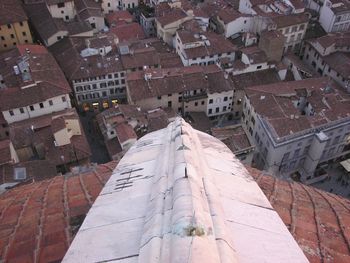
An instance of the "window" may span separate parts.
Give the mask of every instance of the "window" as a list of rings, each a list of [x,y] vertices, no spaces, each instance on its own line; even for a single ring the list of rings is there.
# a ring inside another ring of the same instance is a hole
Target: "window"
[[[15,113],[11,110],[9,110],[9,113],[12,117],[14,114]]]
[[[158,96],[157,99],[160,100],[161,100],[161,96]]]
[[[26,32],[22,32],[22,35],[25,36],[26,36]]]
[[[209,109],[208,112],[208,114],[212,114],[212,109]]]
[[[255,120],[252,116],[251,118],[251,122],[253,123],[254,126],[255,124]]]
[[[201,101],[201,105],[204,105],[205,103],[205,101]]]
[[[65,7],[65,3],[64,2],[62,3],[58,3],[57,6],[59,8],[61,8]]]
[[[216,110],[215,110],[217,114],[219,111],[219,107],[216,107]]]
[[[227,107],[225,105],[223,108],[223,111],[226,111],[227,109]]]
[[[298,149],[296,149],[294,153],[293,158],[294,158],[298,157],[300,152],[300,148]]]
[[[1,36],[1,40],[5,40],[5,37],[3,36]]]
[[[23,22],[18,23],[21,25],[19,26],[23,26],[24,25]]]
[[[24,109],[22,108],[20,108],[20,113],[23,114],[24,113]]]
[[[31,112],[32,111],[34,111],[34,106],[32,104],[30,107]]]
[[[212,104],[213,103],[213,99],[210,99],[209,102],[209,104]]]
[[[7,24],[8,29],[11,29],[11,24]]]
[[[284,162],[288,160],[290,153],[291,152],[288,152],[284,154],[282,160],[282,162]]]
[[[172,106],[172,101],[168,101],[168,107],[171,108]]]
[[[39,103],[40,108],[44,108],[44,104],[43,103]]]
[[[15,38],[14,34],[12,34],[10,35],[13,40]]]
[[[198,106],[198,102],[195,102],[195,106]]]
[[[61,97],[62,101],[62,102],[66,102],[66,97],[64,96]]]
[[[53,101],[51,100],[49,100],[49,105],[52,106],[53,105]]]
[[[228,99],[227,95],[225,98],[224,96],[224,101],[227,101]]]
[[[110,94],[114,94],[114,89],[110,89]]]
[[[121,82],[123,84],[125,84],[125,79],[122,79]]]
[[[108,74],[108,78],[111,79],[112,79],[112,74]]]
[[[255,68],[260,69],[263,67],[260,65]]]

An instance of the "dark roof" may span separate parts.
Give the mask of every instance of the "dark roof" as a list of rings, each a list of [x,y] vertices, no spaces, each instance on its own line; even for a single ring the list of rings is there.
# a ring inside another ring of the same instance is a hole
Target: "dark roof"
[[[34,262],[34,258],[38,262],[58,262],[62,260],[68,248],[84,219],[91,206],[104,185],[107,181],[117,163],[115,161],[98,166],[89,172],[82,173],[78,175],[69,177],[61,176],[57,176],[51,179],[19,186],[6,192],[0,196],[0,258],[8,262]]]
[[[65,24],[62,19],[54,18],[53,19],[45,3],[39,3],[37,4],[25,5],[25,9],[32,24],[38,34],[43,41],[48,41],[48,39],[59,32],[64,31],[68,32]]]
[[[195,33],[188,30],[183,29],[176,31],[182,43],[201,42],[203,43],[203,45],[196,47],[184,49],[185,54],[187,59],[197,58],[204,56],[210,56],[218,54],[226,53],[230,53],[234,52],[238,48],[223,36],[212,32],[207,32],[200,34],[208,40],[205,41],[209,41],[209,45],[206,44],[204,40],[198,39],[195,37]]]
[[[246,133],[241,125],[236,125],[238,126],[231,126],[219,128],[212,128],[211,131],[212,135],[222,141],[233,153],[237,153],[241,151],[249,148],[252,147],[252,146]]]
[[[0,141],[0,166],[4,164],[9,163],[11,160],[10,144],[10,140],[4,140]]]
[[[220,19],[221,20],[226,24],[227,24],[233,21],[242,16],[247,16],[246,14],[242,14],[236,10],[232,8],[224,8],[220,10],[217,15]]]
[[[273,83],[281,81],[276,70],[274,69],[268,69],[264,70],[258,71],[242,74],[236,75],[229,74],[233,82],[236,89],[238,89],[242,90],[247,87],[261,85]]]
[[[270,128],[273,136],[277,139],[307,130],[313,128],[320,127],[324,124],[350,117],[350,102],[349,95],[345,94],[334,82],[325,77],[321,78],[312,78],[295,81],[287,81],[257,86],[249,87],[245,89],[247,96],[255,111],[260,115]],[[313,107],[314,114],[310,116],[303,114],[301,110],[294,106],[294,101],[299,100],[302,96]]]
[[[103,17],[102,11],[101,8],[100,3],[97,2],[93,0],[74,0],[77,13],[78,16],[81,20],[85,20],[91,17]]]
[[[113,24],[110,28],[111,33],[116,35],[119,41],[119,42],[123,42],[133,40],[144,39],[145,35],[143,30],[140,24],[133,22],[134,23],[130,23],[113,26]]]
[[[85,40],[81,38],[64,38],[64,39],[52,45],[49,49],[55,57],[57,61],[60,65],[67,78],[70,80],[86,78],[99,76],[104,75],[108,73],[118,72],[123,70],[123,68],[117,53],[114,50],[105,56],[97,55],[87,57],[84,59],[80,54],[81,50],[86,49]]]
[[[57,175],[56,165],[47,160],[34,160],[32,161],[21,162],[11,165],[6,165],[0,169],[0,182],[8,183],[17,182],[14,177],[16,167],[17,168],[25,168],[26,174],[26,179],[20,183],[24,183],[45,180],[53,177]]]
[[[80,121],[75,108],[66,110],[33,118],[19,122],[12,123],[10,126],[10,138],[16,150],[31,147],[43,150],[39,152],[41,158],[49,161],[57,166],[64,164],[75,163],[81,160],[82,161],[88,160],[91,155],[91,151],[81,124],[79,122],[81,135],[73,135],[70,139],[70,143],[62,146],[56,146],[54,139],[55,128],[51,125],[56,122],[54,119],[61,116],[65,118],[72,118]]]
[[[163,27],[167,25],[175,22],[179,20],[183,19],[187,17],[187,15],[182,9],[178,8],[173,8],[165,13],[165,14],[156,18],[157,20],[161,25]]]
[[[350,53],[344,52],[336,52],[324,57],[323,56],[323,60],[330,66],[330,68],[334,70],[338,73],[343,77],[349,79],[350,79]],[[349,45],[350,47],[350,42]]]
[[[30,87],[22,89],[18,88],[13,88],[1,91],[0,92],[0,109],[3,111],[23,107],[31,105],[42,102],[57,96],[68,94],[68,91],[50,83],[44,82],[39,82]]]
[[[305,23],[309,21],[309,15],[306,13],[302,13],[298,14],[282,15],[277,15],[279,16],[272,17],[272,21],[277,25],[277,29],[286,27],[300,24]]]
[[[169,94],[198,89],[199,87],[210,93],[222,92],[223,91],[233,90],[233,86],[230,80],[225,78],[224,74],[218,66],[214,65],[205,67],[195,66],[177,68],[163,69],[157,69],[145,71],[133,72],[128,75],[128,89],[130,98],[135,102],[142,99],[155,97]],[[145,74],[151,74],[151,80],[145,80]]]
[[[92,31],[93,29],[90,24],[86,21],[74,21],[70,22],[66,22],[65,25],[69,35],[76,35],[87,32]]]
[[[27,19],[26,13],[25,13],[20,0],[0,0],[0,25],[13,24],[11,23],[26,21]]]

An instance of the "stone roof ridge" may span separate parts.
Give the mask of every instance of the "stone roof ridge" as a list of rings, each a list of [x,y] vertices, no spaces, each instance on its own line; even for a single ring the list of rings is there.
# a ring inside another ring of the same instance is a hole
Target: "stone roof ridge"
[[[207,134],[195,130],[179,117],[166,128],[148,134],[137,141],[124,156],[94,203],[62,262],[76,262],[83,257],[85,261],[95,262],[116,260],[122,262],[130,262],[130,259],[141,262],[253,262],[286,262],[287,258],[292,262],[307,262],[306,258],[256,183],[243,166],[222,142]],[[92,245],[91,238],[96,241]],[[220,151],[220,158],[216,155]],[[244,238],[245,234],[251,238]],[[264,248],[269,247],[268,252]]]
[[[192,128],[182,120],[177,119],[174,129],[168,129],[168,137],[172,142],[159,157],[157,163],[162,164],[159,169],[160,175],[165,174],[169,176],[168,180],[162,180],[158,177],[154,177],[148,212],[144,221],[154,223],[153,232],[165,233],[166,229],[161,229],[170,227],[173,233],[180,236],[209,236],[215,234],[216,238],[225,242],[215,242],[201,243],[190,247],[191,253],[193,257],[197,257],[198,262],[204,262],[207,256],[202,253],[196,253],[196,251],[204,251],[216,259],[214,262],[237,262],[237,257],[233,248],[233,244],[228,231],[224,223],[225,219],[222,207],[220,203],[214,201],[218,199],[219,193],[215,187],[216,186],[204,177],[207,172],[206,164],[199,157],[202,147],[197,137],[191,132]],[[154,220],[158,212],[169,202],[173,204],[172,212],[169,218],[164,218],[163,224],[158,224],[158,220]],[[192,155],[192,162],[184,157],[185,164],[182,159],[174,160],[174,151],[188,148],[196,149]],[[141,240],[141,258],[143,252],[144,255],[151,254],[153,247],[149,245],[144,251],[142,249],[149,239],[150,234],[147,230],[150,225],[144,225],[147,226]],[[187,242],[185,239],[180,241],[183,245],[176,242],[170,248],[174,254],[182,254],[181,251]],[[188,195],[183,193],[188,191]],[[164,196],[164,192],[169,194]],[[215,215],[213,218],[211,214]]]

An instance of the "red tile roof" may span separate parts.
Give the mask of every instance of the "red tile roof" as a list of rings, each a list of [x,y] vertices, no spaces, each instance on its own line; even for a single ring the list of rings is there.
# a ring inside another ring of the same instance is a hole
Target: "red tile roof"
[[[254,177],[268,199],[300,246],[310,262],[334,262],[341,263],[350,262],[350,200],[298,183],[292,183],[280,180],[270,176],[264,176],[263,172],[257,170],[249,167],[250,174]]]
[[[25,185],[12,189],[0,196],[0,259],[9,262],[58,262],[62,259],[91,206],[114,169],[116,162],[111,162],[106,164],[100,165],[93,171],[69,177],[57,176],[51,179]]]
[[[110,27],[110,31],[111,33],[116,35],[120,43],[121,42],[136,40],[143,39],[146,37],[142,28],[140,24],[139,24],[135,22],[132,23],[119,25]]]
[[[117,23],[121,21],[125,21],[130,22],[133,20],[133,16],[126,10],[122,10],[118,11],[115,11],[106,15],[106,19],[109,24],[111,25],[113,23]]]
[[[17,0],[10,0],[12,1],[4,0],[0,0],[0,25],[13,24],[11,23],[19,22],[27,20],[27,17],[23,8],[22,5],[21,1]]]
[[[2,165],[10,162],[11,160],[10,144],[10,140],[7,139],[5,140],[0,141],[0,165]]]
[[[162,16],[158,17],[157,16],[157,21],[159,22],[162,27],[164,27],[170,24],[185,18],[187,17],[187,15],[182,9],[178,8],[173,8],[175,9],[172,9],[168,12]]]
[[[116,161],[97,166],[94,171],[70,177],[57,176],[52,179],[20,186],[8,191],[0,197],[0,259],[11,262],[39,262],[58,261],[62,259],[92,204],[109,178],[117,163]],[[350,258],[350,200],[298,183],[292,183],[264,175],[261,171],[248,167],[246,168],[255,179],[270,202],[292,234],[305,254],[311,262],[349,262]]]

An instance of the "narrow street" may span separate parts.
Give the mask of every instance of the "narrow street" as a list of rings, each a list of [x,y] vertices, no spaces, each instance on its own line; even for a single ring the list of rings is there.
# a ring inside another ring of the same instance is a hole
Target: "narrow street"
[[[94,122],[95,118],[95,113],[93,112],[88,112],[84,113],[79,113],[80,120],[83,126],[85,133],[87,139],[92,153],[91,160],[91,162],[96,162],[94,163],[101,164],[106,163],[110,161],[110,159],[101,134],[99,133],[98,128]]]

